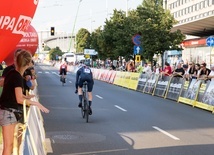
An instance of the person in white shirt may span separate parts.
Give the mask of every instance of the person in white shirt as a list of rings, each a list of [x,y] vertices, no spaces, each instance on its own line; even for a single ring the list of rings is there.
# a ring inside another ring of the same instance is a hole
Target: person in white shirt
[[[147,74],[149,77],[152,73],[152,71],[150,66],[146,63],[144,65],[143,73]]]
[[[211,79],[211,81],[214,81],[214,64],[212,64],[210,70],[211,68],[211,71],[209,75],[208,74],[208,79]]]

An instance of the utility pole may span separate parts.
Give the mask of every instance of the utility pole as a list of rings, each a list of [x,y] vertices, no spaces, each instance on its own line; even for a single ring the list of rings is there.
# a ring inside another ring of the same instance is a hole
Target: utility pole
[[[126,0],[126,17],[128,17],[128,1],[130,0]]]
[[[75,19],[73,28],[72,32],[69,46],[68,51],[69,52],[70,52],[71,48],[72,41],[74,33],[75,27],[76,22],[78,13],[79,11],[80,4],[82,1],[83,0],[79,0],[79,2],[77,10]]]

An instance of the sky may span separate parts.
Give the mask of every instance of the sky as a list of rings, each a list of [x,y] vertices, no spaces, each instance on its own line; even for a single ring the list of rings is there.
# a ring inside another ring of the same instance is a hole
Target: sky
[[[49,31],[51,27],[55,27],[55,32],[72,33],[77,33],[80,28],[85,28],[89,30],[87,31],[92,31],[100,26],[103,26],[106,18],[109,19],[114,9],[126,11],[126,7],[129,10],[136,9],[140,5],[141,5],[143,0],[39,0],[39,3],[31,24],[35,28],[37,32],[45,31]],[[127,4],[128,1],[128,6]]]

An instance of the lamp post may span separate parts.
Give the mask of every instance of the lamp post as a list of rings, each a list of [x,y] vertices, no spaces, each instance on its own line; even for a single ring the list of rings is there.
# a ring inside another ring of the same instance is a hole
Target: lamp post
[[[126,0],[126,17],[128,17],[128,1],[130,0]]]
[[[69,45],[68,52],[70,52],[71,48],[72,40],[74,33],[75,26],[77,18],[77,17],[79,10],[80,4],[82,1],[83,0],[79,0],[79,2],[77,10],[75,19],[73,28],[71,36],[71,39]]]

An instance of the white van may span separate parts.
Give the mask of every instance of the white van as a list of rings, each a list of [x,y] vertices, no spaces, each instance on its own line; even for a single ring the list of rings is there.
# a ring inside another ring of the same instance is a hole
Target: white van
[[[73,53],[66,53],[62,55],[62,59],[63,61],[66,57],[66,61],[69,63],[75,64],[76,60],[76,55]]]

